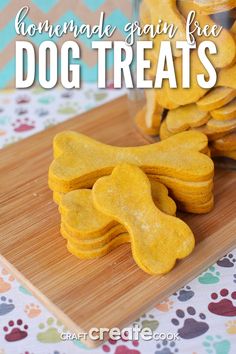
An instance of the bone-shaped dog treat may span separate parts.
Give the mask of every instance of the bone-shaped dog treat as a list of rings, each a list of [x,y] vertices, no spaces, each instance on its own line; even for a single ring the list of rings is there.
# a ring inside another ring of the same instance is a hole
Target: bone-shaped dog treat
[[[236,46],[234,38],[228,30],[223,28],[219,35],[216,38],[212,35],[206,38],[205,36],[196,36],[196,40],[198,44],[206,40],[214,42],[216,46],[217,50],[217,54],[210,57],[212,65],[216,68],[223,68],[233,63],[235,59],[236,55]],[[178,0],[178,6],[181,13],[186,17],[188,16],[189,12],[194,10],[196,13],[195,21],[193,21],[193,25],[197,20],[201,28],[208,26],[211,28],[217,24],[212,20],[210,16],[204,15],[199,13],[199,8],[193,1],[185,0]]]
[[[232,9],[236,6],[236,1],[234,0],[194,0],[194,2],[196,5],[198,9],[198,13],[199,12],[202,14],[208,15],[223,12],[228,11]]]
[[[167,115],[166,120],[167,127],[168,131],[173,132],[171,133],[176,133],[187,130],[187,129],[200,126],[206,123],[207,123],[210,118],[210,116],[208,112],[204,112],[200,110],[196,104],[189,104],[191,105],[182,106],[173,110],[170,110]]]
[[[155,89],[147,89],[149,90],[145,90],[146,101],[146,105],[145,120],[147,128],[155,128],[159,131],[161,120],[162,120],[163,108],[157,103]]]
[[[151,187],[148,179],[141,169],[134,165],[122,164],[115,168],[110,176],[101,178],[95,183],[92,191],[94,204],[97,209],[109,215],[124,225],[130,235],[132,252],[134,259],[141,269],[151,274],[162,274],[171,270],[175,264],[177,259],[181,259],[189,255],[192,251],[194,247],[194,237],[189,227],[181,220],[172,216],[168,216],[160,211],[153,202],[151,195]]]
[[[213,128],[210,128],[207,123],[206,125],[200,126],[202,127],[194,128],[194,129],[201,132],[206,135],[209,141],[215,140],[220,138],[223,137],[231,132],[234,128],[228,128],[228,132],[225,128],[225,131],[217,131]]]
[[[207,126],[210,128],[208,129],[212,129],[216,132],[229,132],[233,131],[236,127],[236,117],[235,119],[223,121],[216,120],[214,119],[210,119],[207,124]]]
[[[220,150],[213,148],[212,149],[212,156],[217,157],[226,157],[236,160],[236,149],[232,151],[228,151]]]
[[[176,74],[177,88],[173,89],[167,84],[162,87],[163,95],[166,95],[170,101],[175,103],[179,105],[185,105],[197,102],[200,98],[206,94],[208,90],[203,88],[198,84],[197,77],[200,74],[204,74],[205,77],[208,77],[209,75],[199,58],[196,50],[193,50],[190,56],[191,65],[190,78],[191,86],[187,89],[182,87],[182,58],[176,58],[175,63],[175,70]]]
[[[229,87],[235,89],[236,89],[236,79],[235,81],[236,73],[236,64],[233,65],[233,66],[225,68],[219,71],[218,75],[217,86]]]
[[[214,168],[213,163],[209,158],[200,152],[207,148],[208,142],[206,136],[198,132],[183,132],[161,142],[145,146],[128,148],[115,147],[103,144],[85,136],[71,132],[65,132],[56,137],[54,145],[55,151],[55,156],[59,156],[52,163],[49,169],[49,185],[52,190],[61,192],[65,192],[76,189],[81,188],[91,187],[99,177],[110,174],[115,166],[120,163],[125,162],[135,164],[141,167],[146,174],[173,176],[188,181],[200,181],[209,180],[213,175]],[[62,148],[61,141],[66,142]],[[63,152],[60,156],[60,151]]]
[[[70,192],[61,197],[59,210],[62,216],[63,224],[67,226],[67,231],[73,236],[78,237],[82,239],[99,237],[101,234],[105,234],[112,228],[117,226],[117,222],[98,211],[93,204],[91,190],[85,189],[81,189]],[[176,206],[174,201],[169,197],[167,188],[159,182],[152,180],[151,183],[151,189],[154,202],[157,207],[164,212],[170,215],[175,215],[176,211]],[[119,233],[126,232],[126,231],[120,224]]]
[[[212,146],[216,149],[222,151],[232,151],[236,150],[236,132],[234,132],[230,134],[223,137],[212,142]]]
[[[197,102],[197,105],[201,111],[210,111],[214,110],[223,106],[234,99],[236,95],[236,90],[228,87],[216,87],[206,95]]]
[[[166,22],[169,24],[174,24],[178,29],[174,37],[170,39],[167,34],[162,33],[157,35],[154,39],[154,45],[156,53],[159,53],[161,41],[165,41],[170,40],[172,44],[173,52],[174,56],[181,56],[181,52],[176,48],[176,41],[182,41],[186,40],[185,20],[178,10],[176,4],[176,0],[144,0],[150,12],[151,16],[151,24],[156,26],[159,22],[160,18],[164,24]]]
[[[135,122],[139,130],[145,135],[154,136],[158,135],[159,131],[159,128],[152,127],[150,128],[147,127],[145,118],[146,116],[146,106],[145,106],[136,114],[135,118]],[[159,119],[159,115],[158,114],[157,119]],[[154,120],[157,120],[155,119],[157,118],[153,117]]]
[[[236,98],[224,106],[218,109],[211,111],[210,113],[213,118],[217,120],[230,120],[235,118],[236,116]]]

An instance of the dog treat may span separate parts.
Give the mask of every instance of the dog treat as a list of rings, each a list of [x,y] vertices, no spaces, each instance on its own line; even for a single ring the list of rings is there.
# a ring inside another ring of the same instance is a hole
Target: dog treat
[[[221,138],[216,140],[212,142],[212,146],[217,150],[224,151],[232,151],[236,150],[236,133],[234,130],[234,132]]]
[[[154,127],[150,128],[147,127],[145,118],[146,116],[146,106],[145,106],[136,114],[135,118],[135,122],[137,126],[141,132],[147,135],[154,136],[158,135],[159,131],[159,129],[155,128]],[[159,117],[158,115],[157,119]],[[155,121],[155,118],[154,119]]]
[[[200,110],[196,104],[188,104],[190,105],[182,106],[180,107],[169,111],[166,118],[167,130],[173,133],[177,133],[182,131],[187,130],[190,128],[197,127],[207,123],[211,116],[207,113],[209,112],[200,111]]]
[[[230,29],[233,34],[236,34],[236,20],[235,20],[233,25],[232,25],[231,29]]]
[[[218,109],[211,111],[210,113],[213,118],[217,120],[230,120],[235,118],[236,116],[236,98],[224,106]]]
[[[213,209],[214,205],[214,197],[212,196],[210,200],[207,202],[201,204],[197,203],[198,204],[189,203],[189,204],[178,202],[177,205],[180,210],[190,213],[199,214],[205,214],[209,212]]]
[[[122,244],[129,242],[129,235],[126,233],[119,235],[113,239],[103,246],[100,246],[102,247],[96,249],[86,250],[79,248],[77,244],[70,239],[67,240],[67,248],[70,253],[81,259],[90,259],[99,258],[104,256],[114,249],[121,245]]]
[[[236,64],[233,65],[233,66],[220,70],[218,74],[217,86],[227,87],[231,88],[236,89],[236,79],[235,81],[236,73]]]
[[[212,156],[215,157],[225,157],[230,158],[236,160],[236,149],[232,151],[230,151],[218,150],[214,148],[211,149],[212,153]]]
[[[175,135],[175,133],[171,133],[168,129],[167,126],[166,119],[162,121],[159,134],[160,136],[160,140],[164,140],[169,138]]]
[[[177,84],[177,88],[171,89],[167,83],[162,89],[163,95],[167,96],[170,101],[176,104],[181,105],[186,105],[197,102],[198,100],[208,92],[208,90],[200,87],[197,81],[197,74],[204,74],[207,78],[209,75],[199,58],[196,50],[193,50],[190,55],[191,64],[190,79],[191,85],[187,89],[182,87],[182,58],[175,58],[175,68]]]
[[[194,0],[194,5],[195,3],[198,9],[198,12],[202,14],[207,15],[223,12],[228,11],[232,9],[236,6],[236,1],[234,0]]]
[[[225,136],[226,135],[230,133],[233,129],[234,128],[229,129],[229,131],[217,131],[213,128],[210,128],[207,124],[200,127],[196,128],[193,129],[201,132],[206,135],[209,141],[215,140]]]
[[[215,110],[225,105],[233,99],[235,98],[236,94],[236,90],[226,87],[217,87],[212,89],[209,93],[198,101],[197,104],[200,110],[205,111],[210,111]]]
[[[178,10],[176,4],[176,0],[144,0],[150,12],[151,20],[150,24],[156,25],[159,23],[159,19],[161,19],[163,23],[167,22],[169,24],[175,24],[178,28],[178,30],[173,38],[170,39],[166,33],[159,34],[153,39],[155,52],[159,53],[161,41],[171,41],[172,45],[172,48],[174,56],[181,56],[181,52],[176,47],[176,41],[182,41],[186,40],[186,29],[185,20]]]
[[[221,121],[213,119],[210,119],[207,124],[208,127],[216,132],[229,132],[233,131],[236,127],[236,119],[229,120],[225,121]]]
[[[181,220],[175,217],[164,214],[156,207],[152,200],[150,183],[147,177],[139,167],[133,165],[123,164],[114,168],[110,176],[100,178],[94,185],[92,190],[93,200],[96,208],[113,218],[125,226],[130,235],[133,258],[139,267],[150,274],[162,274],[171,270],[175,264],[176,260],[184,258],[192,252],[195,243],[193,234],[189,227]]]
[[[161,121],[163,112],[163,108],[159,106],[159,105],[156,100],[156,94],[155,89],[147,89],[146,91],[145,89],[146,100],[145,119],[146,124],[147,128],[155,128],[159,131]]]
[[[212,64],[215,68],[223,68],[233,63],[235,59],[236,55],[236,46],[235,41],[231,33],[227,29],[223,28],[219,35],[215,37],[211,35],[206,39],[213,42],[214,42],[218,51],[216,55],[212,55],[210,60]],[[201,14],[199,11],[199,8],[193,1],[179,0],[178,5],[181,13],[186,17],[188,16],[189,12],[195,10],[196,14],[194,22],[197,21],[202,29],[207,25],[211,28],[217,24],[212,20],[210,16]],[[197,36],[196,34],[195,39],[198,44],[206,40],[205,36]]]
[[[56,150],[55,155],[57,156],[60,150],[64,152],[51,163],[49,170],[49,186],[53,191],[64,192],[80,188],[90,188],[99,177],[110,174],[115,166],[123,162],[126,162],[138,165],[148,174],[159,174],[182,179],[188,181],[200,181],[209,180],[213,175],[213,162],[205,155],[200,152],[206,150],[208,142],[206,136],[198,132],[192,131],[183,132],[163,141],[154,144],[138,147],[133,147],[121,148],[103,144],[83,135],[72,132],[65,132],[56,137]],[[60,145],[59,141],[65,143],[64,148]]]
[[[179,107],[179,105],[175,103],[170,100],[166,93],[167,87],[170,84],[166,81],[168,80],[164,80],[162,86],[162,88],[157,88],[155,89],[156,95],[156,100],[159,105],[167,109],[175,109],[175,108]]]
[[[65,194],[61,199],[59,210],[62,216],[63,225],[66,225],[68,232],[77,237],[85,239],[98,237],[107,232],[117,225],[115,221],[99,212],[94,206],[92,200],[91,190],[85,189],[79,189]],[[176,206],[174,201],[169,197],[167,188],[159,182],[151,179],[151,189],[154,202],[157,207],[164,212],[170,215],[175,215],[176,211]],[[125,232],[125,229],[121,229],[119,233]]]

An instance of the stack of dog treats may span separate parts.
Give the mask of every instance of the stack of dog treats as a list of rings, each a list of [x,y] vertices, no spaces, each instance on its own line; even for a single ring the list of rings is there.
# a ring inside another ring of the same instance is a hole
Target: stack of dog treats
[[[236,159],[236,50],[236,7],[236,1],[232,0],[216,1],[210,0],[206,1],[200,0],[191,1],[187,0],[171,1],[161,0],[157,1],[151,0],[143,0],[141,7],[141,24],[156,24],[160,18],[164,22],[172,23],[179,27],[175,37],[171,39],[166,35],[158,35],[154,40],[154,47],[148,54],[152,64],[151,68],[148,72],[148,78],[154,79],[156,74],[156,59],[158,55],[161,41],[168,40],[172,42],[178,88],[170,89],[168,81],[164,79],[162,89],[146,89],[146,106],[136,115],[136,124],[144,133],[153,136],[160,135],[161,140],[186,130],[194,130],[202,132],[208,137],[211,156],[223,156]],[[197,45],[206,39],[214,42],[218,50],[217,54],[211,56],[211,62],[216,69],[218,77],[216,86],[210,90],[201,88],[196,81],[197,73],[207,75],[206,71],[199,59],[196,50],[192,50],[190,58],[191,64],[191,88],[182,88],[182,63],[181,52],[175,49],[176,40],[185,40],[185,29],[187,16],[191,10],[196,11],[196,19],[202,28],[206,25],[213,26],[216,22],[224,27],[217,37],[196,37]]]
[[[53,145],[54,159],[49,168],[49,186],[53,192],[54,200],[59,206],[59,211],[61,215],[61,233],[67,241],[67,247],[70,252],[79,258],[88,259],[102,256],[123,243],[130,242],[133,258],[139,267],[150,274],[159,274],[168,272],[174,266],[176,259],[184,258],[192,252],[194,245],[194,237],[188,226],[181,220],[175,216],[176,210],[176,203],[180,209],[195,213],[207,213],[213,208],[213,184],[214,166],[212,160],[208,156],[208,142],[205,135],[198,131],[183,132],[160,142],[154,144],[136,147],[117,147],[106,145],[88,137],[71,131],[65,131],[55,136]]]

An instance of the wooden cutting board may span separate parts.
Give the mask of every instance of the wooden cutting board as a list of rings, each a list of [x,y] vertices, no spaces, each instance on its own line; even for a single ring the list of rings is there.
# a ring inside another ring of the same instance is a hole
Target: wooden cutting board
[[[57,207],[52,201],[52,194],[47,185],[47,177],[48,167],[52,159],[52,140],[55,134],[66,129],[72,129],[88,135],[106,143],[123,146],[145,144],[145,139],[137,132],[129,115],[127,97],[122,98],[40,133],[2,150],[0,154],[0,187],[1,191],[0,202],[0,244],[1,260],[15,275],[36,296],[73,332],[86,332],[92,327],[123,327],[185,284],[226,253],[236,247],[236,220],[235,216],[236,204],[236,172],[217,169],[215,181],[215,209],[207,215],[183,215],[184,220],[190,225],[196,236],[197,245],[192,255],[179,263],[172,272],[164,276],[148,276],[136,266],[131,256],[129,244],[123,245],[101,259],[85,261],[76,258],[67,252],[65,241],[59,234],[59,226],[60,222]],[[88,345],[95,346],[100,343],[89,340]]]

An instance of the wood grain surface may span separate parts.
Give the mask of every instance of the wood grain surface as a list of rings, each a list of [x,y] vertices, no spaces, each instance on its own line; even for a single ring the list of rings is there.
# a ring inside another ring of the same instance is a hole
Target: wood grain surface
[[[67,252],[65,241],[59,234],[59,218],[57,207],[52,201],[52,194],[47,185],[47,177],[48,167],[52,159],[52,140],[55,134],[66,129],[72,129],[88,135],[106,143],[122,146],[146,144],[145,139],[136,131],[129,112],[129,105],[126,96],[101,107],[49,129],[4,149],[0,153],[0,245],[1,259],[13,272],[20,281],[24,284],[73,332],[87,331],[92,327],[123,327],[185,284],[218,259],[236,246],[236,220],[235,216],[236,192],[236,172],[221,169],[216,170],[215,185],[215,209],[207,215],[192,215],[182,214],[183,219],[189,224],[196,236],[197,245],[192,255],[178,264],[173,271],[164,276],[151,276],[146,274],[136,266],[131,256],[129,244],[122,245],[103,258],[94,260],[79,260]],[[85,342],[90,346],[97,346],[100,342],[89,340]]]

